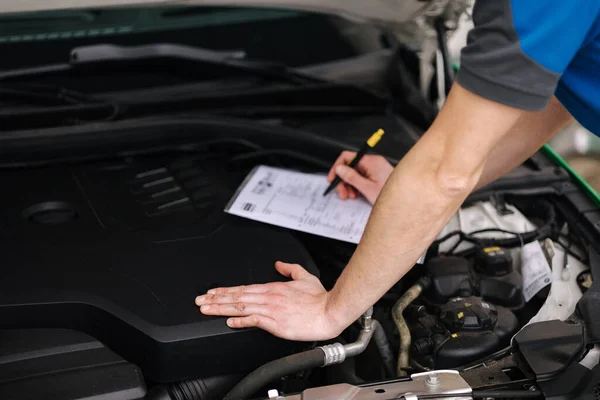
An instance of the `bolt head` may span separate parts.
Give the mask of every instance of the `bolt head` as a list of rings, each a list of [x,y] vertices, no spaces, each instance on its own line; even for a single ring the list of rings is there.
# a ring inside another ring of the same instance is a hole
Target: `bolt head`
[[[440,380],[438,375],[434,373],[427,376],[425,381],[427,385],[431,386],[435,386],[440,384]]]

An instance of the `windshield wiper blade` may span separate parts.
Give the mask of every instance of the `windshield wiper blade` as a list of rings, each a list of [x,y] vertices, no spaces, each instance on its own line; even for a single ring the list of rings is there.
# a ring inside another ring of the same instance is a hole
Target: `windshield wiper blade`
[[[217,115],[224,114],[235,115],[246,118],[263,118],[271,116],[284,117],[329,117],[333,115],[350,115],[380,113],[386,113],[389,105],[388,99],[354,86],[346,86],[338,84],[291,87],[271,86],[263,86],[238,90],[211,91],[207,93],[200,89],[192,90],[199,84],[189,84],[190,90],[178,94],[167,91],[168,95],[160,95],[165,89],[156,88],[154,93],[139,94],[135,95],[124,93],[96,95],[83,93],[62,88],[56,88],[52,91],[41,85],[17,85],[12,83],[12,88],[19,88],[25,104],[18,103],[14,106],[0,107],[0,131],[37,128],[77,123],[86,123],[98,121],[109,121],[122,118],[135,118],[151,115],[199,112]],[[42,95],[44,100],[55,95],[56,102],[46,106],[41,105],[39,99]],[[2,89],[8,86],[0,83],[0,105],[3,99]],[[5,96],[11,100],[15,95]]]
[[[220,51],[183,45],[166,43],[157,43],[148,45],[134,46],[121,46],[110,44],[101,44],[78,47],[71,50],[68,63],[48,65],[23,69],[0,71],[0,81],[19,79],[69,71],[86,66],[108,64],[149,62],[159,60],[168,60],[200,64],[210,64],[232,69],[247,74],[295,84],[325,83],[326,81],[281,64],[261,61],[253,61],[244,58],[245,54],[239,51]]]
[[[59,105],[80,104],[94,101],[91,97],[79,92],[59,86],[51,85],[20,84],[16,85],[0,85],[0,101],[18,103],[23,103],[27,105],[33,105],[37,104],[46,105]]]
[[[46,65],[35,67],[16,69],[10,70],[0,71],[0,81],[8,81],[12,79],[15,79],[53,74],[69,71],[73,67],[68,64],[49,64]]]

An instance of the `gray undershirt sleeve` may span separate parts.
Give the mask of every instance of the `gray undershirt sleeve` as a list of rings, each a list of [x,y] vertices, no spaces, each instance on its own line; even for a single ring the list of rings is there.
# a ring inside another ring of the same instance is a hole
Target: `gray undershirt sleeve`
[[[536,111],[544,109],[556,90],[560,75],[547,69],[522,51],[519,37],[513,25],[513,17],[510,0],[477,0],[473,12],[474,27],[468,35],[467,46],[461,51],[461,66],[456,78],[458,83],[471,92],[493,101],[524,110]]]

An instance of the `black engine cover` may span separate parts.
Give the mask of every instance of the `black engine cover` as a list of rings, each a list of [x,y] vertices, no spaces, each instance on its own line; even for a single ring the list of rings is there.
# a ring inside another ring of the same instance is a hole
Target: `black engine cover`
[[[260,283],[284,279],[274,270],[274,262],[278,260],[303,264],[312,273],[318,273],[311,257],[291,233],[225,215],[222,210],[240,182],[213,155],[184,158],[143,158],[49,169],[45,168],[4,172],[0,175],[3,191],[0,201],[0,230],[3,259],[0,283],[0,326],[4,328],[31,328],[54,327],[82,330],[100,340],[126,359],[140,366],[147,377],[161,382],[244,371],[296,350],[301,344],[280,340],[260,330],[230,330],[223,319],[203,316],[194,304],[194,297],[213,287]]]
[[[0,399],[5,400],[88,400],[97,399],[140,400],[146,398],[146,388],[141,372],[135,365],[127,362],[94,339],[80,332],[62,329],[0,330]]]

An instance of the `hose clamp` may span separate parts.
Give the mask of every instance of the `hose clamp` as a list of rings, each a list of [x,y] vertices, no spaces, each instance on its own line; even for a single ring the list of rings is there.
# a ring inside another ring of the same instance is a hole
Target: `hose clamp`
[[[325,361],[323,366],[326,366],[335,364],[339,364],[344,362],[346,358],[346,351],[344,347],[341,343],[335,343],[333,344],[327,345],[319,347],[324,353],[325,357]]]

